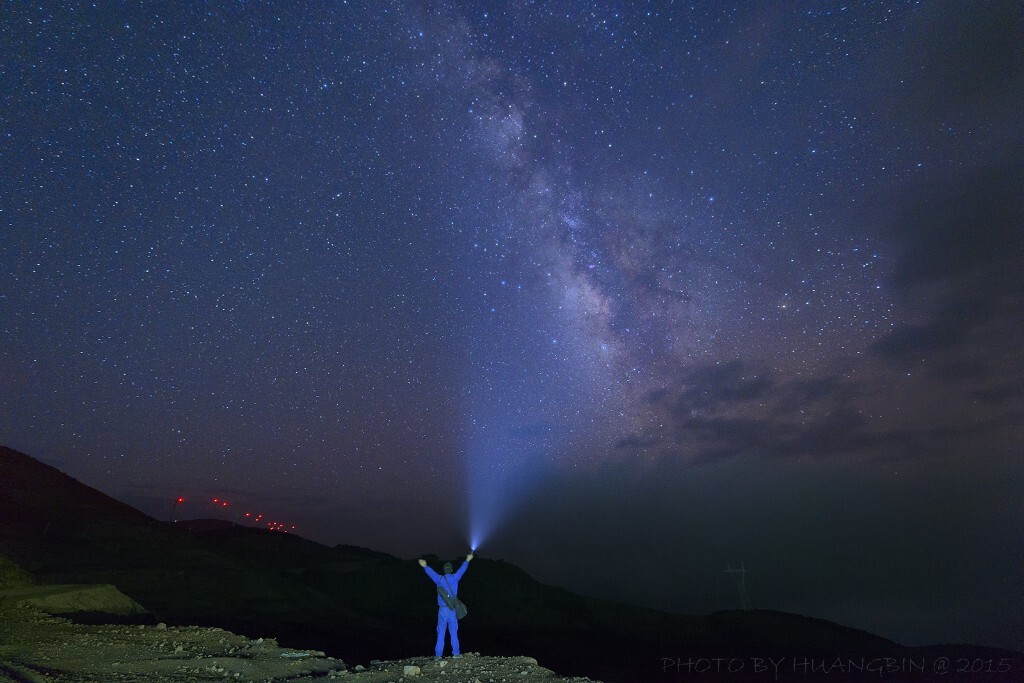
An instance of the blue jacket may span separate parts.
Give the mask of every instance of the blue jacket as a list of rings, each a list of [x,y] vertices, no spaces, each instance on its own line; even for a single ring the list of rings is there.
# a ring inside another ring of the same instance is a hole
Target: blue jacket
[[[468,561],[464,560],[460,567],[453,574],[441,575],[428,566],[424,567],[424,570],[434,583],[448,592],[453,598],[457,595],[458,583],[468,567]],[[437,596],[438,606],[448,608],[439,592]]]

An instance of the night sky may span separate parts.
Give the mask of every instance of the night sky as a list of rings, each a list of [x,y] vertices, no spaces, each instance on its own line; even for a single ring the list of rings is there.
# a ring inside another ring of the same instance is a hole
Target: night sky
[[[1024,11],[1017,2],[619,2],[338,2],[297,6],[249,2],[136,4],[7,3],[0,17],[0,440],[164,520],[180,494],[178,517],[261,513],[321,542],[364,545],[410,558],[429,552],[455,557],[476,537],[482,555],[514,561],[538,578],[592,594],[690,613],[739,606],[726,564],[744,562],[752,605],[829,618],[908,643],[959,641],[1024,647],[1024,114]],[[212,512],[214,495],[231,507]]]

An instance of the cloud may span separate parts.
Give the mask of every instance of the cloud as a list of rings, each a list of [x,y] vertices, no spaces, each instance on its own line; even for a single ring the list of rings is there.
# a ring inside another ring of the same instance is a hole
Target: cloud
[[[986,403],[995,406],[1002,405],[1013,402],[1022,402],[1024,399],[1024,377],[1006,382],[1001,382],[989,387],[982,389],[975,390],[972,395]]]
[[[979,294],[994,294],[993,289],[1003,282],[978,277],[993,274],[1006,277],[1006,268],[1018,262],[1024,251],[1024,245],[1020,238],[1024,213],[1024,162],[1016,155],[1013,159],[997,161],[959,176],[914,187],[904,198],[905,203],[893,227],[898,240],[899,255],[890,283],[897,289],[938,281],[948,281],[965,276],[977,278],[970,283]]]
[[[898,326],[871,345],[870,350],[877,358],[906,368],[923,366],[933,377],[951,386],[997,379],[1024,340],[1020,319],[1024,302],[1019,271],[1024,260],[1024,191],[1024,160],[996,162],[968,173],[914,188],[908,195],[893,228],[899,255],[889,283],[905,309],[921,311],[913,321]]]
[[[871,350],[883,357],[892,360],[915,360],[921,357],[953,349],[967,342],[975,331],[982,327],[996,316],[1001,307],[991,300],[950,300],[938,308],[926,322],[903,325],[882,337],[871,346]]]
[[[820,377],[795,379],[784,384],[776,396],[776,402],[771,413],[776,416],[791,416],[801,410],[824,403],[850,400],[856,392],[852,382],[843,382],[838,375],[828,375]]]
[[[1024,53],[1017,29],[1022,17],[1019,3],[995,2],[970,7],[954,2],[941,2],[924,9],[903,40],[880,49],[867,87],[885,118],[906,128],[908,145],[920,150],[921,168],[919,180],[901,187],[878,204],[891,211],[891,218],[882,221],[896,258],[887,281],[905,321],[870,347],[877,358],[905,367],[923,365],[933,378],[951,386],[994,378],[998,367],[1006,368],[1007,351],[1022,344],[1020,268],[1024,260],[1024,129],[1020,127],[1018,101],[1024,89]],[[974,372],[953,372],[971,366]],[[941,157],[930,153],[943,149]]]
[[[774,381],[767,376],[767,371],[737,360],[726,363],[692,367],[683,378],[684,389],[675,397],[671,410],[677,414],[684,415],[693,411],[714,409],[725,403],[752,401],[763,397],[772,388]],[[665,399],[667,394],[656,391],[651,394],[652,399]]]
[[[892,437],[871,431],[867,419],[852,406],[853,399],[864,390],[859,384],[834,375],[781,380],[763,367],[740,361],[690,367],[675,388],[664,387],[648,392],[648,403],[664,418],[659,429],[629,435],[619,440],[616,446],[621,450],[648,450],[661,453],[672,453],[697,461],[711,461],[743,454],[753,454],[774,457],[821,456],[862,451],[880,446]]]
[[[911,461],[918,458],[999,448],[1000,439],[1019,424],[1021,410],[1017,400],[1024,394],[1022,382],[1002,382],[993,386],[975,381],[975,391],[944,398],[953,409],[914,411],[915,404],[905,403],[894,389],[892,372],[864,373],[860,380],[837,374],[786,379],[756,365],[737,361],[725,364],[690,367],[677,385],[653,390],[646,397],[657,418],[650,427],[625,435],[615,443],[619,452],[658,458],[668,457],[692,463],[705,463],[745,456],[772,459],[817,459],[852,456],[883,462]],[[950,365],[947,375],[954,378],[976,378],[974,366],[959,370]],[[907,384],[908,391],[919,392],[936,380],[925,378],[922,384]],[[990,406],[987,410],[977,409],[979,400]]]
[[[818,418],[802,422],[783,422],[774,417],[758,418],[704,417],[686,419],[676,423],[675,428],[680,435],[696,442],[695,460],[700,462],[747,454],[776,458],[815,457],[827,457],[841,454],[858,453],[892,447],[898,440],[895,433],[878,433],[870,430],[868,420],[852,408],[838,407]]]
[[[1019,3],[1007,0],[970,4],[947,0],[922,9],[922,16],[899,41],[894,41],[879,52],[877,68],[869,70],[876,90],[898,110],[920,121],[947,125],[961,114],[975,116],[983,112],[990,117],[993,111],[1005,112],[995,129],[1000,132],[1003,126],[1013,126],[1021,76],[1024,71],[1024,53],[1018,32],[1022,17]]]

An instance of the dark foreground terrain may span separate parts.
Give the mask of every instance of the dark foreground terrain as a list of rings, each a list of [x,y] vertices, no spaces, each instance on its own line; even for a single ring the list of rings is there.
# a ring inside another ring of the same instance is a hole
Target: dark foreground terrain
[[[518,681],[522,683],[584,682],[588,680],[560,678],[528,657],[484,657],[472,652],[459,659],[409,658],[397,661],[381,661],[349,669],[344,662],[317,651],[282,648],[272,639],[249,639],[217,628],[169,627],[162,623],[154,625],[79,625],[26,606],[0,605],[0,680],[58,683],[89,681],[145,683],[184,683],[196,681],[288,681],[294,683],[343,679],[352,683],[380,683],[403,680],[431,682],[474,681]]]
[[[23,454],[0,447],[0,555],[0,608],[6,593],[33,584],[109,584],[137,607],[106,608],[79,596],[77,604],[43,606],[52,614],[73,613],[78,624],[39,615],[41,610],[7,598],[7,628],[0,624],[0,659],[7,662],[8,676],[44,675],[45,666],[34,669],[16,655],[31,650],[28,640],[18,640],[11,632],[34,633],[55,654],[73,662],[72,649],[55,648],[47,633],[105,643],[118,652],[105,667],[109,678],[86,672],[79,678],[44,678],[38,680],[160,680],[112,676],[129,661],[181,659],[190,638],[215,628],[232,652],[214,647],[198,657],[222,670],[204,669],[167,680],[271,680],[305,680],[354,674],[357,664],[385,681],[436,675],[450,681],[535,680],[533,676],[583,676],[606,681],[791,680],[1024,681],[1024,657],[1020,653],[967,645],[908,648],[878,636],[830,622],[772,611],[730,611],[698,616],[677,615],[589,598],[539,583],[509,562],[474,559],[472,579],[460,586],[460,596],[471,608],[459,631],[465,650],[483,653],[470,677],[470,657],[431,669],[436,607],[417,563],[354,546],[326,547],[295,536],[221,523],[166,524],[155,520]],[[286,660],[292,673],[257,667]],[[20,613],[34,626],[11,628]],[[419,674],[403,674],[404,666],[420,666]],[[245,644],[263,638],[260,648]],[[100,629],[92,636],[78,629]]]

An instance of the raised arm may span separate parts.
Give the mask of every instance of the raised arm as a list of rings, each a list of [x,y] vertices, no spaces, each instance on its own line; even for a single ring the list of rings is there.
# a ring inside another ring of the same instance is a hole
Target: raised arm
[[[468,565],[469,559],[468,559],[463,562],[459,568],[453,575],[457,582],[463,575],[467,569]]]
[[[425,560],[421,559],[418,562],[425,572],[431,579],[435,584],[438,584],[440,580],[440,576],[431,568],[427,564]]]

